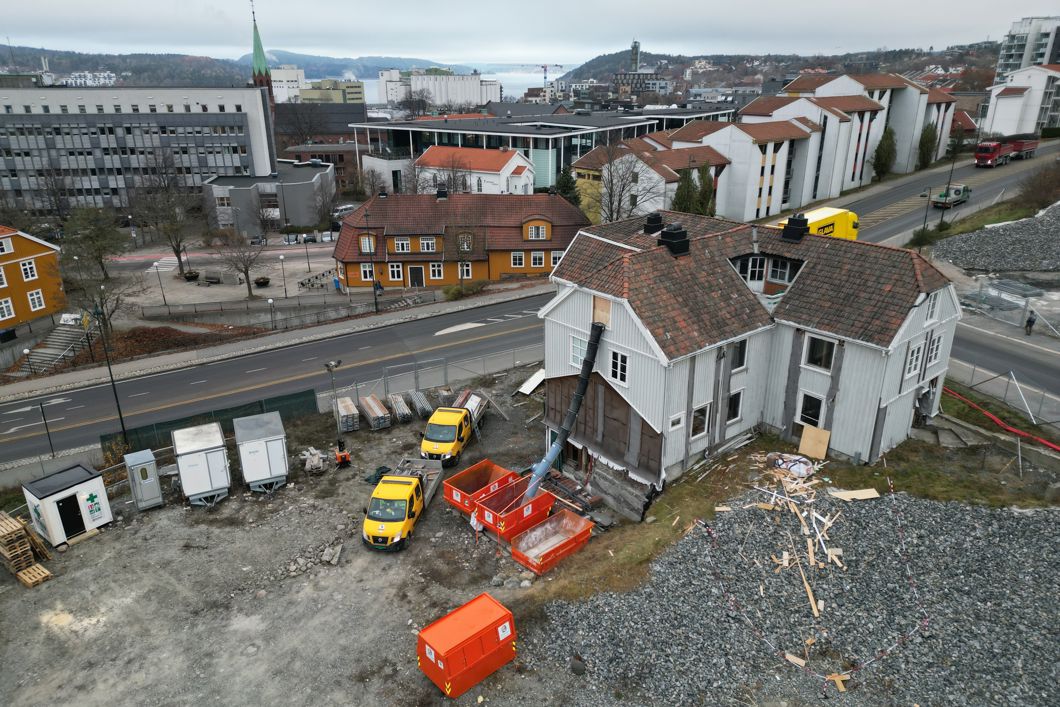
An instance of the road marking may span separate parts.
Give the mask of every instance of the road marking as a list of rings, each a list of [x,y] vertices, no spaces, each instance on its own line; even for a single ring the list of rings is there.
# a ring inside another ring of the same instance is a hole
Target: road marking
[[[263,368],[259,368],[248,370],[247,369],[246,373],[252,373],[259,372],[267,370],[267,367],[261,367]]]
[[[485,321],[487,321],[496,323],[505,321],[505,319],[499,318],[489,318]]]
[[[1024,340],[977,327],[971,324],[963,322],[958,322],[958,325],[971,329],[975,331],[993,336],[1019,344],[1026,347],[1037,349],[1044,352],[1056,355],[1060,355],[1053,349],[1034,344]]]
[[[24,429],[38,425],[42,425],[44,421],[42,420],[36,422],[28,423],[24,425],[16,426],[12,427],[0,434],[11,434],[19,430]],[[48,419],[48,423],[52,423],[64,420],[64,417]]]
[[[66,409],[67,411],[79,409],[85,407],[85,405],[78,405]]]
[[[371,346],[363,346],[358,349],[359,350],[367,350],[371,348]]]
[[[7,422],[12,422],[19,421],[26,418],[18,417],[20,418],[12,418],[4,421]]]
[[[188,384],[190,385],[194,385],[201,384],[206,382],[208,381],[204,379],[204,380],[195,381]]]
[[[4,414],[14,414],[22,412],[27,412],[33,410],[38,410],[41,406],[45,407],[63,403],[70,402],[71,398],[56,398],[34,405],[27,406],[20,408],[4,411]]]
[[[192,404],[226,397],[323,375],[323,371],[308,373],[296,374],[234,389],[212,393],[194,398],[166,403],[129,412],[124,415],[127,419],[172,408],[179,408]],[[417,355],[476,342],[508,336],[524,331],[542,328],[541,324],[536,323],[506,331],[467,338],[460,341],[429,346],[418,350]],[[400,352],[341,366],[335,369],[337,371],[375,364],[407,356],[407,352]],[[65,431],[87,426],[93,426],[118,419],[112,415],[76,423],[63,427],[53,427],[52,432]],[[8,438],[9,442],[39,436],[39,433],[22,435]]]
[[[142,393],[131,394],[127,396],[127,397],[131,398],[136,397],[147,395],[150,393],[148,392],[140,392]]]
[[[303,362],[315,360],[319,357],[315,356],[311,356],[313,357],[310,357],[302,359]]]
[[[485,326],[487,324],[475,322],[469,322],[457,325],[435,332],[434,336],[440,336]]]

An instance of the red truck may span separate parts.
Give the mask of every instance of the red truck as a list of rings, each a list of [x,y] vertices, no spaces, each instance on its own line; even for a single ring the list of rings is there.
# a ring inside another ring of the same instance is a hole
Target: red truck
[[[1031,159],[1039,144],[1037,136],[1018,135],[999,138],[998,140],[980,142],[977,146],[975,156],[976,167],[993,167],[1006,164],[1013,159]]]

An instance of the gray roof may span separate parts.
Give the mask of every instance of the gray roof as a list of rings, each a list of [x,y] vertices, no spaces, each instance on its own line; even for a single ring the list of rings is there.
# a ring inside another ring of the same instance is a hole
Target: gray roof
[[[279,412],[274,411],[251,416],[233,419],[233,428],[237,444],[253,441],[281,437],[286,435]]]
[[[35,480],[23,483],[23,487],[32,495],[39,500],[46,498],[100,476],[102,472],[94,471],[79,464],[63,470],[58,471]]]
[[[503,117],[510,114],[515,117],[519,117],[549,115],[553,113],[563,105],[562,103],[550,104],[535,104],[521,103],[499,102],[490,101],[483,106],[489,114],[498,117]]]
[[[175,454],[179,455],[224,447],[224,438],[220,423],[212,422],[203,425],[187,428],[172,430],[171,434]]]
[[[465,132],[497,133],[535,136],[551,136],[566,135],[584,130],[614,128],[636,125],[650,125],[655,122],[652,117],[616,111],[594,113],[587,115],[565,114],[501,118],[485,116],[481,119],[398,121],[383,123],[374,123],[370,126],[375,129],[426,130]]]
[[[314,132],[318,134],[344,134],[350,132],[349,124],[364,122],[367,118],[367,112],[365,104],[352,103],[338,103],[334,104],[316,103],[307,104],[297,103],[276,103],[275,108],[275,132],[282,134],[289,132],[286,127],[289,122],[299,120],[298,113],[311,111],[314,125]]]
[[[329,163],[313,164],[309,162],[294,162],[290,160],[278,160],[276,166],[277,170],[275,178],[270,175],[254,176],[217,176],[204,181],[204,184],[220,186],[243,187],[249,187],[259,183],[266,183],[270,182],[290,184],[307,182],[312,180],[315,174],[328,171],[333,166]]]
[[[340,143],[309,143],[287,147],[284,152],[294,154],[306,152],[333,153],[346,152],[354,152],[357,148],[356,144],[352,141]]]
[[[124,455],[124,460],[127,467],[139,466],[150,463],[154,463],[156,460],[154,453],[151,449],[147,449],[134,452]]]

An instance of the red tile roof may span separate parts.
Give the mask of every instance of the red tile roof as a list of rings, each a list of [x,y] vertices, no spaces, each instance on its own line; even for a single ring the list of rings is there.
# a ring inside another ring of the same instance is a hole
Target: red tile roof
[[[999,97],[1020,96],[1030,89],[1027,87],[1010,86],[1003,89],[996,96]]]
[[[795,101],[799,100],[799,97],[791,96],[760,96],[749,103],[739,111],[739,115],[766,116],[772,116],[775,111],[780,108],[786,106]]]
[[[949,103],[955,103],[957,100],[946,92],[936,88],[928,88],[928,104]]]
[[[1060,73],[1060,64],[1044,64],[1039,66],[1041,68],[1058,73]]]
[[[897,74],[889,73],[876,73],[872,74],[852,74],[848,76],[869,90],[880,90],[904,88],[912,85],[912,82]]]
[[[601,146],[594,148],[572,163],[571,167],[574,169],[597,170],[601,169],[611,159],[613,159],[620,154],[625,154],[629,149],[626,145],[621,143],[613,146],[610,150],[607,147]]]
[[[670,139],[674,142],[680,141],[689,142],[698,142],[705,136],[731,125],[731,123],[712,121],[699,120],[689,122],[682,127],[670,133]]]
[[[452,241],[456,233],[471,232],[478,248],[480,241],[487,250],[539,249],[558,250],[565,249],[580,228],[589,225],[589,221],[581,211],[561,196],[549,194],[515,195],[469,194],[453,194],[444,200],[438,200],[435,194],[395,194],[384,198],[374,197],[344,219],[334,254],[335,259],[344,262],[359,262],[370,260],[359,253],[358,236],[366,230],[366,213],[368,230],[377,234],[381,229],[386,236],[442,234],[443,247],[447,253],[456,246]],[[523,223],[532,218],[543,218],[552,224],[552,237],[549,241],[523,241]],[[381,248],[377,258],[383,257]]]
[[[671,135],[675,130],[668,130],[666,131],[657,131],[641,136],[645,139],[649,139],[664,146],[667,149],[671,148],[673,142]]]
[[[527,167],[524,165],[519,165],[513,169],[512,174],[513,176],[517,176],[522,174],[526,171]]]
[[[667,182],[676,182],[680,179],[679,171],[691,167],[697,169],[703,166],[716,166],[730,164],[729,160],[711,146],[703,146],[661,151],[651,151],[637,152],[636,156],[655,171]]]
[[[782,90],[790,92],[809,92],[837,78],[837,75],[829,74],[801,74],[794,80],[785,86]]]
[[[966,135],[968,135],[975,132],[977,128],[976,124],[970,113],[964,110],[956,110],[953,117],[951,125],[951,134],[955,133],[962,127]]]
[[[499,172],[514,159],[517,153],[513,150],[442,146],[431,146],[416,160],[416,164],[421,167],[440,169],[447,169],[456,164],[469,171],[490,172]]]
[[[655,237],[643,234],[644,217],[586,228],[575,240],[554,273],[555,278],[627,300],[668,358],[675,359],[768,325],[772,318],[730,265],[731,259],[753,252],[750,226],[725,220],[674,212],[663,212],[664,222],[683,224],[691,240],[689,256],[674,258],[664,246],[655,246]],[[927,261],[913,251],[867,243],[810,235],[795,243],[781,240],[779,228],[758,228],[759,252],[804,262],[798,277],[778,303],[773,318],[885,348],[889,346],[920,295],[945,287],[950,282]]]
[[[823,107],[849,114],[853,112],[868,111],[881,111],[885,108],[879,103],[862,95],[848,95],[844,96],[817,97],[813,99],[815,103]]]
[[[752,137],[759,144],[769,142],[780,142],[795,139],[805,139],[813,132],[812,128],[802,127],[790,120],[782,120],[757,123],[742,123],[735,125],[738,129]],[[821,130],[818,125],[817,130]]]

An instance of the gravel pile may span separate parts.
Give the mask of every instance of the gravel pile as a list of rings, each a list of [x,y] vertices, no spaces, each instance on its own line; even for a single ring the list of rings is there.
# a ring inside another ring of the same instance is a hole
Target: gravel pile
[[[552,603],[545,608],[546,619],[522,632],[521,660],[544,674],[559,671],[583,685],[576,704],[755,704],[774,701],[810,703],[841,696],[834,685],[817,677],[861,666],[846,684],[845,704],[1059,705],[1060,570],[1055,555],[1056,510],[1028,512],[925,501],[901,495],[848,503],[818,494],[817,511],[823,515],[842,509],[842,516],[829,532],[830,546],[843,548],[844,571],[834,566],[806,571],[815,594],[825,607],[815,620],[797,567],[774,572],[772,557],[795,548],[805,555],[805,540],[793,513],[740,508],[744,503],[768,500],[758,493],[730,503],[734,512],[718,514],[709,532],[698,527],[654,563],[650,580],[633,593],[601,594],[584,603]],[[768,644],[808,660],[804,671],[778,656]],[[895,511],[901,513],[909,562],[901,558]],[[906,577],[908,566],[923,602],[921,610]],[[584,661],[585,674],[575,678],[570,671]]]
[[[1039,215],[992,228],[983,229],[943,240],[934,247],[933,256],[969,270],[996,272],[1013,271],[1036,271],[1043,272],[1060,270],[1060,238],[1056,237],[1060,229],[1060,204],[1055,204]]]

